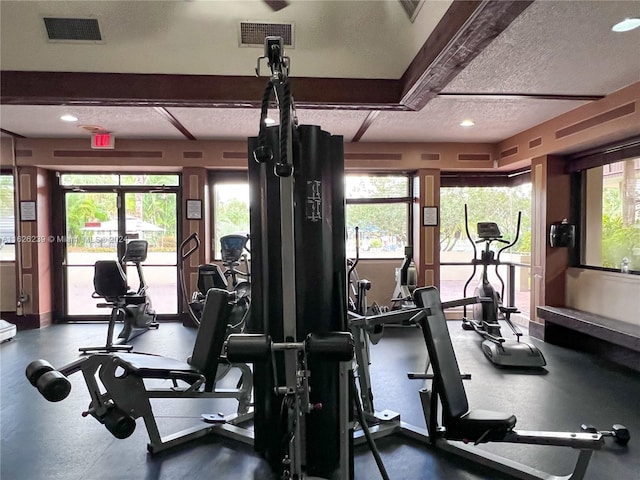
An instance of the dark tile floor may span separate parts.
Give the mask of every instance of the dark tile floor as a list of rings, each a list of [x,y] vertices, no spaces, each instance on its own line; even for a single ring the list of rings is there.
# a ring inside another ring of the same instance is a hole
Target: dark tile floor
[[[207,478],[228,479],[270,479],[271,475],[264,461],[250,449],[212,436],[154,456],[146,452],[146,432],[141,424],[129,439],[117,440],[92,418],[84,418],[79,414],[88,407],[89,399],[81,374],[70,376],[73,387],[70,397],[59,403],[48,403],[24,378],[24,368],[33,359],[46,358],[58,367],[76,358],[77,346],[101,344],[106,328],[104,324],[53,325],[48,329],[19,332],[15,339],[0,346],[0,469],[1,480],[158,480]],[[456,322],[449,322],[461,370],[472,374],[472,380],[465,383],[472,407],[512,412],[518,417],[518,428],[530,430],[578,430],[581,423],[588,422],[604,429],[621,422],[631,429],[632,440],[625,449],[609,441],[603,450],[595,452],[586,479],[640,480],[640,374],[614,365],[584,353],[569,350],[538,342],[549,364],[544,375],[496,369],[482,355],[477,334],[463,331]],[[400,411],[405,422],[425,427],[417,391],[423,386],[423,381],[411,381],[406,378],[406,371],[419,371],[425,367],[426,351],[420,332],[411,328],[388,328],[382,341],[372,348],[372,372],[376,408]],[[388,437],[377,442],[391,479],[452,479],[473,480],[506,478],[494,472],[402,437]],[[577,453],[568,448],[491,444],[482,448],[543,470],[558,474],[568,472]],[[137,350],[183,359],[190,354],[196,332],[176,323],[168,323],[133,340]],[[160,421],[172,428],[196,422],[203,411],[217,411],[231,406],[222,402],[204,405],[201,400],[162,400],[155,409]],[[371,455],[365,447],[356,447],[355,478],[360,480],[381,478]]]

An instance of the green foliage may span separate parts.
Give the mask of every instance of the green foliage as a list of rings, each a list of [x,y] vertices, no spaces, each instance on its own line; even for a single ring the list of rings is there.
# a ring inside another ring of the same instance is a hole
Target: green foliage
[[[369,246],[369,248],[376,249],[382,248],[382,240],[379,238],[374,238],[370,241]]]
[[[73,192],[66,194],[66,209],[67,235],[71,237],[79,237],[84,236],[83,228],[86,222],[93,221],[105,221],[115,217],[117,214],[116,195],[112,193],[77,193]]]
[[[640,270],[640,255],[634,253],[640,249],[640,224],[630,225],[624,225],[622,214],[622,197],[619,189],[615,188],[604,188],[603,193],[602,239],[601,250],[601,267],[618,269],[620,268],[622,259],[626,257],[630,261],[629,268],[632,270]]]
[[[356,226],[358,226],[362,235],[367,236],[384,237],[382,236],[396,237],[402,241],[406,241],[408,215],[406,203],[397,203],[393,204],[356,204],[348,205],[346,209],[346,217],[347,229],[351,230]]]
[[[214,240],[216,255],[220,255],[220,237],[231,234],[244,233],[248,234],[250,231],[250,215],[249,206],[246,201],[243,201],[237,198],[232,198],[223,202],[221,201],[217,202],[215,212],[215,240]]]
[[[528,253],[531,247],[531,184],[525,184],[517,187],[460,187],[442,188],[440,192],[440,229],[441,251],[449,251],[461,242],[468,243],[465,232],[464,213],[464,205],[468,204],[469,222],[469,230],[473,238],[475,238],[477,222],[492,221],[498,224],[505,239],[512,240],[516,232],[518,211],[522,212],[520,238],[511,250],[515,252]]]

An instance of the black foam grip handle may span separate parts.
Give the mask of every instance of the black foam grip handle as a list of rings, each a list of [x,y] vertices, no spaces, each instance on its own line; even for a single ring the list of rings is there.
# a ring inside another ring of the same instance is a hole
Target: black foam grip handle
[[[313,333],[309,334],[305,341],[306,352],[308,356],[322,359],[328,361],[349,361],[353,358],[354,352],[354,341],[352,335],[348,332],[333,332],[323,334]]]
[[[227,340],[226,356],[228,361],[234,363],[251,363],[263,361],[269,358],[271,351],[271,336],[264,334],[230,334]]]

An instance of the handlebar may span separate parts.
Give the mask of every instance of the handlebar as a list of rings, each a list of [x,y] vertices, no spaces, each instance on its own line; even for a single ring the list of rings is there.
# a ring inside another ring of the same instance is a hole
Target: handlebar
[[[355,242],[356,256],[348,272],[347,278],[350,279],[352,273],[355,269],[359,261],[359,228],[357,225],[354,230],[355,230]]]
[[[180,245],[180,252],[182,261],[186,260],[189,257],[200,247],[200,240],[197,232],[194,232],[185,239]],[[196,242],[193,246],[185,252],[184,250],[191,241]]]

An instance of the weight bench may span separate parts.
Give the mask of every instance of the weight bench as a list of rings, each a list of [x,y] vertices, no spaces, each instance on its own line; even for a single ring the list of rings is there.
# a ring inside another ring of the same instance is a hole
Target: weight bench
[[[135,429],[137,417],[143,419],[150,441],[148,445],[149,452],[155,453],[206,435],[212,432],[251,444],[253,436],[237,425],[253,417],[249,410],[252,390],[252,372],[247,364],[230,364],[241,370],[241,378],[236,389],[216,389],[216,374],[220,365],[226,365],[226,359],[220,358],[225,340],[226,329],[232,306],[232,293],[219,289],[211,289],[207,293],[201,322],[192,355],[186,362],[156,355],[140,353],[102,353],[80,358],[57,371],[46,360],[37,360],[28,365],[26,372],[27,377],[46,399],[53,402],[61,401],[68,396],[71,386],[67,376],[79,371],[83,373],[91,398],[90,407],[82,416],[91,415],[101,423],[117,438],[128,438]],[[207,423],[163,437],[160,433],[150,402],[151,398],[232,398],[238,401],[237,413],[227,416],[216,414],[202,416]],[[161,380],[171,381],[171,388],[158,388],[151,386]]]
[[[433,370],[433,380],[430,392],[427,388],[419,391],[431,444],[437,447],[520,479],[569,480],[579,480],[584,478],[593,450],[602,448],[604,437],[598,433],[585,433],[521,431],[515,429],[516,417],[507,413],[470,409],[448,329],[438,290],[434,287],[423,287],[415,290],[414,301],[421,310],[413,319],[421,326]],[[468,444],[478,444],[488,442],[501,442],[572,447],[579,450],[577,462],[572,473],[565,476],[556,476],[482,450]],[[442,416],[438,412],[440,403],[442,408]]]

